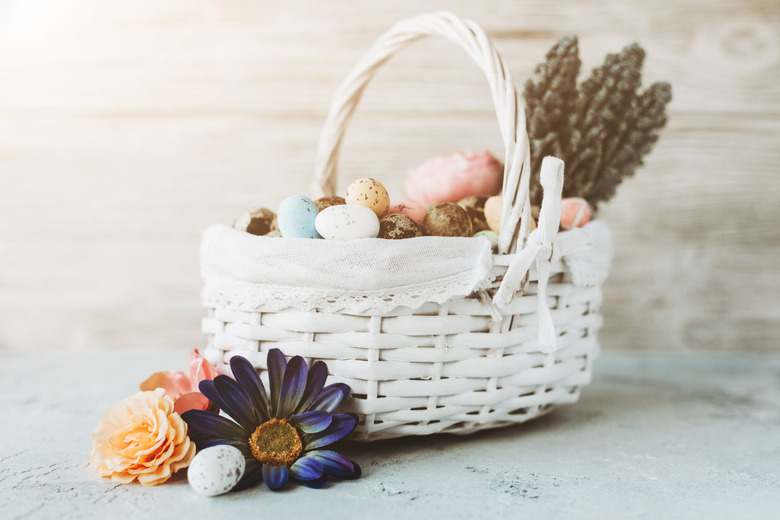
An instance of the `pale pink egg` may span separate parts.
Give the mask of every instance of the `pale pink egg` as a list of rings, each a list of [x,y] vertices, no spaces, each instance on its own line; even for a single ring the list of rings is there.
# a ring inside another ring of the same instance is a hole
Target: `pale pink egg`
[[[480,154],[465,152],[458,152],[449,156],[439,157],[427,161],[410,172],[404,183],[404,193],[408,200],[426,206],[446,202],[456,202],[470,196],[489,196],[497,194],[501,190],[503,179],[503,166],[488,150]]]
[[[426,208],[414,203],[404,202],[402,203],[394,203],[390,205],[388,213],[391,214],[396,213],[405,215],[410,218],[419,226],[421,226],[427,213]]]
[[[565,198],[562,200],[561,217],[560,225],[562,229],[566,230],[583,226],[591,220],[592,216],[591,209],[587,201],[581,198]]]

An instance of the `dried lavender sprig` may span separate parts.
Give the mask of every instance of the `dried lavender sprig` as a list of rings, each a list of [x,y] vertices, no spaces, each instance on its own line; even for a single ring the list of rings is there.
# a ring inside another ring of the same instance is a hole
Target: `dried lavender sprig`
[[[545,62],[536,67],[536,77],[526,83],[524,94],[527,104],[528,129],[531,146],[532,165],[539,163],[545,155],[554,155],[565,160],[567,173],[563,196],[579,196],[588,199],[594,207],[611,197],[624,177],[630,176],[642,162],[642,156],[649,152],[658,137],[658,130],[666,123],[665,108],[671,98],[671,87],[666,83],[656,83],[640,95],[638,91],[641,81],[641,67],[646,53],[636,43],[624,48],[621,53],[608,55],[603,65],[594,69],[590,77],[576,89],[576,74],[580,67],[576,38],[563,38],[548,53]],[[541,187],[532,175],[531,194],[532,203],[537,204],[541,201]]]
[[[586,187],[595,182],[605,166],[605,146],[609,139],[620,133],[620,127],[626,110],[635,100],[637,90],[641,83],[641,68],[645,53],[636,43],[623,49],[620,54],[608,54],[603,65],[594,69],[590,77],[580,85],[577,99],[574,110],[569,119],[569,124],[573,130],[565,158],[568,173],[563,192],[565,196],[581,196],[586,198]]]
[[[578,48],[578,41],[576,37],[563,37],[548,52],[544,61],[536,66],[533,77],[526,81],[523,94],[526,104],[527,127],[529,132],[531,153],[531,172],[540,172],[542,158],[548,155],[562,157],[570,134],[568,121],[569,115],[577,98],[576,79],[581,66]],[[536,181],[532,186],[532,199],[537,205],[541,200],[541,187]]]
[[[636,169],[643,164],[642,157],[650,152],[658,137],[658,131],[666,125],[665,107],[672,99],[671,84],[664,82],[659,82],[653,84],[638,97],[625,113],[618,131],[612,133],[613,137],[605,146],[605,159],[603,169],[595,181],[584,187],[584,196],[595,208],[600,202],[609,200],[614,194],[617,187],[625,177],[632,176]]]

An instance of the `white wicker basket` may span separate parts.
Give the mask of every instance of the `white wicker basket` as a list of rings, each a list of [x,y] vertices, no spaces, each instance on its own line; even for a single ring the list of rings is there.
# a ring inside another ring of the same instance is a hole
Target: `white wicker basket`
[[[202,324],[209,341],[204,355],[228,373],[227,361],[235,353],[249,358],[264,377],[267,350],[278,347],[286,354],[327,362],[331,382],[345,382],[353,391],[346,405],[361,417],[353,439],[368,440],[443,432],[465,433],[527,421],[551,410],[555,405],[577,401],[581,387],[590,381],[592,362],[599,349],[596,334],[602,323],[599,308],[602,293],[598,284],[574,284],[569,262],[556,249],[562,234],[557,236],[563,163],[546,162],[545,195],[538,231],[529,233],[529,154],[524,115],[508,68],[483,31],[474,22],[464,21],[448,13],[432,13],[405,20],[380,37],[338,89],[320,139],[314,189],[328,195],[335,193],[338,148],[358,100],[377,69],[399,50],[427,35],[441,36],[461,46],[483,70],[490,86],[505,146],[504,209],[498,253],[493,255],[494,282],[488,289],[439,303],[427,302],[415,309],[400,307],[391,311],[331,312],[321,309],[303,310],[204,297],[208,313]]]

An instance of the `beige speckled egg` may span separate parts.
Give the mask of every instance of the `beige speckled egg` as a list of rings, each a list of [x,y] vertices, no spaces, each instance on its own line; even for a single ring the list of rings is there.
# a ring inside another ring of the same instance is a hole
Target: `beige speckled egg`
[[[502,207],[502,197],[498,195],[488,198],[485,203],[484,212],[486,221],[490,230],[500,234],[500,230]],[[536,220],[533,218],[534,208],[536,208],[536,214],[538,217],[538,208],[532,206],[532,217],[530,221],[530,230],[533,231],[536,227]]]
[[[343,205],[347,203],[343,197],[335,196],[325,196],[317,199],[314,202],[317,207],[319,212],[321,212],[325,209],[332,206],[339,205]]]
[[[347,204],[361,205],[369,208],[380,218],[387,214],[389,208],[390,202],[388,194],[384,186],[377,181],[371,178],[361,178],[350,184],[347,190],[345,199]]]
[[[276,214],[268,208],[257,208],[256,209],[247,211],[237,217],[232,226],[236,229],[247,232],[251,234],[261,236],[278,229]]]
[[[487,196],[470,196],[459,201],[458,205],[465,209],[468,214],[472,224],[472,228],[475,233],[490,229],[485,218],[485,204],[488,198]]]
[[[485,219],[489,229],[497,233],[500,233],[500,228],[502,213],[502,206],[503,204],[501,195],[497,195],[487,199],[484,206],[484,211]]]
[[[427,213],[423,223],[423,228],[426,235],[433,236],[466,237],[470,237],[473,235],[471,222],[467,212],[457,204],[453,203],[445,202],[436,205],[430,208]]]
[[[413,238],[423,236],[422,229],[409,217],[403,214],[397,213],[387,215],[380,220],[380,230],[377,238],[390,239],[400,239]]]

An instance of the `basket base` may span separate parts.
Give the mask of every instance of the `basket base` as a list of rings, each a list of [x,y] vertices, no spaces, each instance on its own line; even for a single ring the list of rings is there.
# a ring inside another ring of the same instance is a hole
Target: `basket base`
[[[359,443],[409,436],[445,433],[464,435],[482,430],[500,428],[526,422],[550,413],[560,405],[575,403],[579,399],[582,387],[590,382],[592,363],[600,349],[595,341],[584,341],[559,353],[543,355],[547,361],[527,369],[522,374],[480,381],[476,378],[465,379],[476,390],[456,392],[446,395],[415,397],[368,395],[355,392],[342,404],[342,411],[355,413],[359,419],[357,427],[348,438]],[[262,379],[267,384],[264,353],[235,350],[229,351],[208,347],[203,355],[215,364],[222,373],[230,373],[227,361],[234,355],[244,356],[254,363]],[[419,386],[435,391],[446,385],[462,387],[464,381],[456,377],[434,381],[421,379],[404,381],[409,390]],[[358,390],[363,386],[360,382],[340,374],[338,360],[323,360],[336,369],[329,377],[328,383],[343,382]],[[509,385],[512,379],[540,383],[534,384]],[[311,352],[304,356],[310,363],[321,358],[313,357]],[[421,405],[403,407],[405,402]],[[301,352],[285,353],[289,355],[304,355]]]

